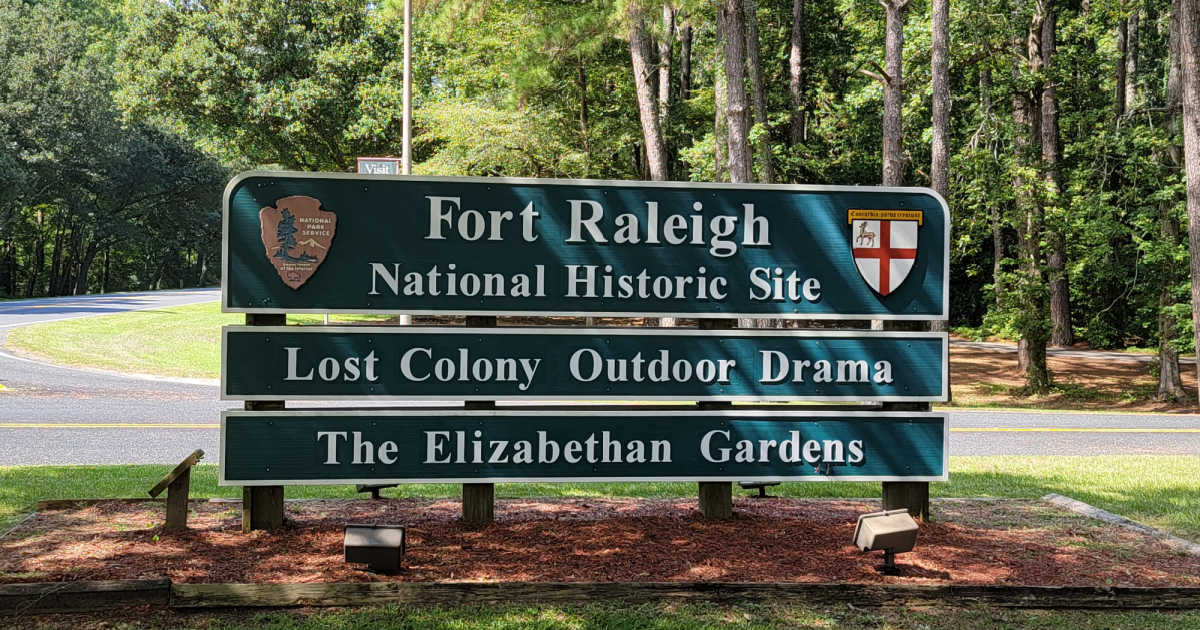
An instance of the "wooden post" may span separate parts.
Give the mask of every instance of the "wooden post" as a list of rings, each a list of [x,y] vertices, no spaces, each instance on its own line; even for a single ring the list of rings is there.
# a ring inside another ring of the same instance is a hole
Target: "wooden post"
[[[464,523],[473,526],[483,526],[494,522],[494,484],[488,483],[463,483],[462,488],[462,519]],[[496,316],[466,316],[466,326],[476,328],[496,327]],[[466,409],[496,409],[495,401],[466,401],[465,405]]]
[[[188,502],[190,487],[190,469],[205,455],[203,450],[197,449],[179,464],[149,491],[150,497],[157,497],[165,488],[167,492],[167,512],[165,530],[183,530],[187,528]]]
[[[733,514],[732,503],[732,482],[702,482],[698,483],[699,508],[703,517],[709,520],[723,520],[732,518]],[[699,319],[698,328],[702,330],[727,330],[735,327],[736,319]],[[732,403],[727,401],[699,401],[699,408],[703,410],[732,409]]]
[[[882,492],[883,510],[906,508],[911,516],[926,521],[930,521],[929,494],[929,482],[883,482]],[[927,412],[931,411],[931,404],[924,402],[910,403],[899,402],[895,403],[883,403],[882,411],[894,411]]]
[[[280,486],[243,486],[243,517],[242,530],[247,533],[253,530],[273,530],[282,529],[284,522],[284,488]]]
[[[249,532],[253,530],[276,530],[282,528],[284,523],[284,486],[243,486],[242,518],[242,532]],[[246,326],[278,326],[286,324],[286,314],[246,314]],[[285,408],[283,400],[271,401],[245,401],[244,408],[249,411],[279,411]]]
[[[190,467],[169,484],[167,490],[167,509],[165,530],[187,530],[188,504],[190,485]]]

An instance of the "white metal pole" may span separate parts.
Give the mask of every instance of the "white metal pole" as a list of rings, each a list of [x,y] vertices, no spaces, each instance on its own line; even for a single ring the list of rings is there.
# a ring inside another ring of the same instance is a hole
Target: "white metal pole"
[[[404,0],[403,55],[403,91],[402,95],[403,105],[402,134],[402,162],[401,167],[403,175],[411,175],[411,119],[412,115],[411,100],[411,71],[412,29],[411,0]],[[411,325],[411,315],[404,314],[400,316],[400,325]]]
[[[402,157],[402,174],[411,175],[411,118],[412,114],[411,103],[411,30],[411,0],[404,0],[403,67],[403,84]]]

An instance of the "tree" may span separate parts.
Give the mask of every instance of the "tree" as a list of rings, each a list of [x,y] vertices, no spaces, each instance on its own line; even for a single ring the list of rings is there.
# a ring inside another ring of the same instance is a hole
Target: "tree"
[[[1164,257],[1160,282],[1157,319],[1159,338],[1159,380],[1156,396],[1158,400],[1181,400],[1187,396],[1182,384],[1176,343],[1179,333],[1175,315],[1171,310],[1175,303],[1174,286],[1178,280],[1174,255]],[[1168,146],[1166,152],[1166,164],[1172,171],[1178,171],[1182,165],[1182,156],[1177,135],[1180,119],[1182,82],[1181,65],[1180,0],[1172,0],[1169,19],[1169,52],[1165,104],[1168,111]],[[1159,203],[1159,234],[1166,245],[1174,249],[1179,245],[1180,229],[1173,210],[1173,199],[1165,199]]]
[[[757,7],[755,0],[743,0],[743,13],[745,21],[746,67],[750,85],[751,102],[757,139],[756,159],[758,164],[758,180],[763,183],[773,183],[774,179],[769,132],[767,128],[767,113],[766,98],[761,69]]]
[[[117,99],[132,118],[172,125],[232,162],[279,165],[304,170],[343,170],[352,167],[357,156],[396,153],[402,120],[398,101],[399,51],[398,31],[377,11],[365,11],[357,0],[300,0],[293,2],[264,4],[247,0],[216,0],[210,3],[132,2],[129,16],[130,32],[119,53]]]
[[[1015,308],[1015,324],[1020,336],[1018,343],[1018,369],[1024,376],[1027,388],[1032,392],[1045,392],[1051,384],[1046,361],[1046,345],[1049,335],[1046,286],[1041,245],[1044,218],[1042,208],[1036,197],[1031,165],[1037,164],[1032,155],[1032,138],[1040,136],[1033,103],[1033,92],[1030,77],[1041,64],[1040,35],[1049,0],[1036,0],[1028,28],[1019,29],[1013,39],[1012,71],[1014,87],[1012,99],[1013,113],[1013,187],[1015,194],[1013,220],[1018,236],[1020,256],[1020,271],[1010,289],[1011,307]],[[1014,25],[1020,25],[1024,19],[1022,3],[1018,1],[1014,3]]]
[[[713,50],[714,57],[713,68],[713,104],[714,108],[713,129],[713,150],[714,158],[713,181],[731,181],[728,157],[729,153],[729,139],[728,102],[729,84],[724,63],[725,57],[725,40],[728,36],[728,25],[722,10],[717,10],[715,20],[715,40]]]
[[[903,179],[903,136],[902,129],[903,69],[904,15],[910,0],[880,0],[885,9],[886,23],[885,67],[881,78],[884,90],[883,125],[883,186],[901,186]]]
[[[0,103],[0,140],[13,150],[5,162],[18,172],[8,181],[18,183],[0,206],[0,277],[5,295],[81,294],[96,289],[142,289],[168,278],[175,286],[215,280],[205,264],[219,253],[220,191],[229,172],[174,134],[140,123],[124,123],[112,100],[112,42],[119,39],[111,16],[100,4],[95,12],[78,11],[66,3],[0,2]],[[103,260],[99,275],[94,263]]]
[[[1069,281],[1066,268],[1066,250],[1062,216],[1064,205],[1061,200],[1060,164],[1061,156],[1056,68],[1055,63],[1057,15],[1052,1],[1048,0],[1041,22],[1040,43],[1040,70],[1044,75],[1041,93],[1041,141],[1042,167],[1047,220],[1046,239],[1048,248],[1047,263],[1049,278],[1050,312],[1052,330],[1050,343],[1057,346],[1070,346],[1074,341],[1071,316]]]
[[[1182,115],[1189,244],[1191,255],[1190,265],[1193,325],[1196,332],[1194,345],[1200,351],[1200,6],[1197,0],[1180,0],[1180,66],[1182,78]]]
[[[804,61],[805,29],[804,14],[805,0],[793,0],[792,11],[792,24],[790,35],[788,60],[789,80],[790,113],[791,117],[789,139],[791,146],[796,146],[804,140],[805,132],[804,110],[805,104],[803,88],[804,70]]]
[[[748,134],[749,129],[745,80],[746,53],[745,48],[745,23],[742,0],[724,0],[721,10],[723,21],[724,65],[727,83],[726,102],[728,141],[728,167],[730,181],[734,183],[747,183],[753,180],[751,168]]]
[[[930,179],[932,188],[944,198],[949,198],[949,142],[950,122],[949,117],[951,104],[949,86],[949,0],[932,0],[931,78],[932,88],[932,130]],[[931,330],[945,332],[948,328],[948,321],[934,321],[931,326]]]
[[[645,151],[651,180],[660,181],[667,179],[666,150],[662,130],[662,119],[658,108],[659,104],[652,81],[652,72],[653,46],[647,30],[645,9],[636,0],[628,5],[626,18],[629,24],[629,44],[638,105],[638,111],[645,143]]]

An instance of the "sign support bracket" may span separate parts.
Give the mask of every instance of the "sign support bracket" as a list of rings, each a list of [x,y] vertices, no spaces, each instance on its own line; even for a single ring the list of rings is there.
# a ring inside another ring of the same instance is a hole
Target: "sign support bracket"
[[[925,522],[930,521],[929,482],[920,482],[884,481],[882,485],[882,501],[884,510],[907,508],[909,514],[914,518],[919,518]],[[882,407],[883,411],[898,411],[927,412],[931,411],[931,404],[926,402],[917,403],[905,402],[884,403]]]
[[[243,486],[242,519],[242,530],[247,533],[254,530],[278,530],[284,526],[284,486]],[[255,326],[277,326],[286,324],[286,314],[245,314],[246,325]],[[281,411],[286,407],[283,400],[271,400],[269,401],[246,401],[244,406],[247,411]]]
[[[698,498],[700,511],[706,520],[726,520],[733,518],[732,499],[732,482],[708,482],[700,481],[698,485]],[[733,319],[700,319],[697,327],[703,330],[728,330],[734,328],[737,320]],[[725,409],[732,409],[732,402],[724,401],[700,401],[698,405],[700,409],[708,410]]]
[[[494,522],[494,483],[463,483],[462,488],[462,519],[464,523],[473,526],[484,526]],[[497,324],[497,318],[493,316],[467,316],[465,324],[469,328],[494,328]],[[465,401],[465,409],[496,409],[495,401]]]

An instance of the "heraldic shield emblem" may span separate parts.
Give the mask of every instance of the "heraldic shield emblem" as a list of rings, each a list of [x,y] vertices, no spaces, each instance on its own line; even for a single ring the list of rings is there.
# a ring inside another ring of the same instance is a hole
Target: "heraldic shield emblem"
[[[851,209],[848,213],[848,221],[851,226],[851,242],[854,261],[861,276],[873,290],[881,296],[887,296],[896,290],[910,274],[915,262],[918,245],[919,229],[923,222],[923,212],[919,210],[883,210]]]
[[[266,250],[266,255],[284,283],[293,289],[298,289],[311,277],[327,257],[336,229],[337,216],[332,212],[322,210],[320,200],[307,196],[291,196],[277,200],[275,206],[262,208],[259,213],[262,241]]]

